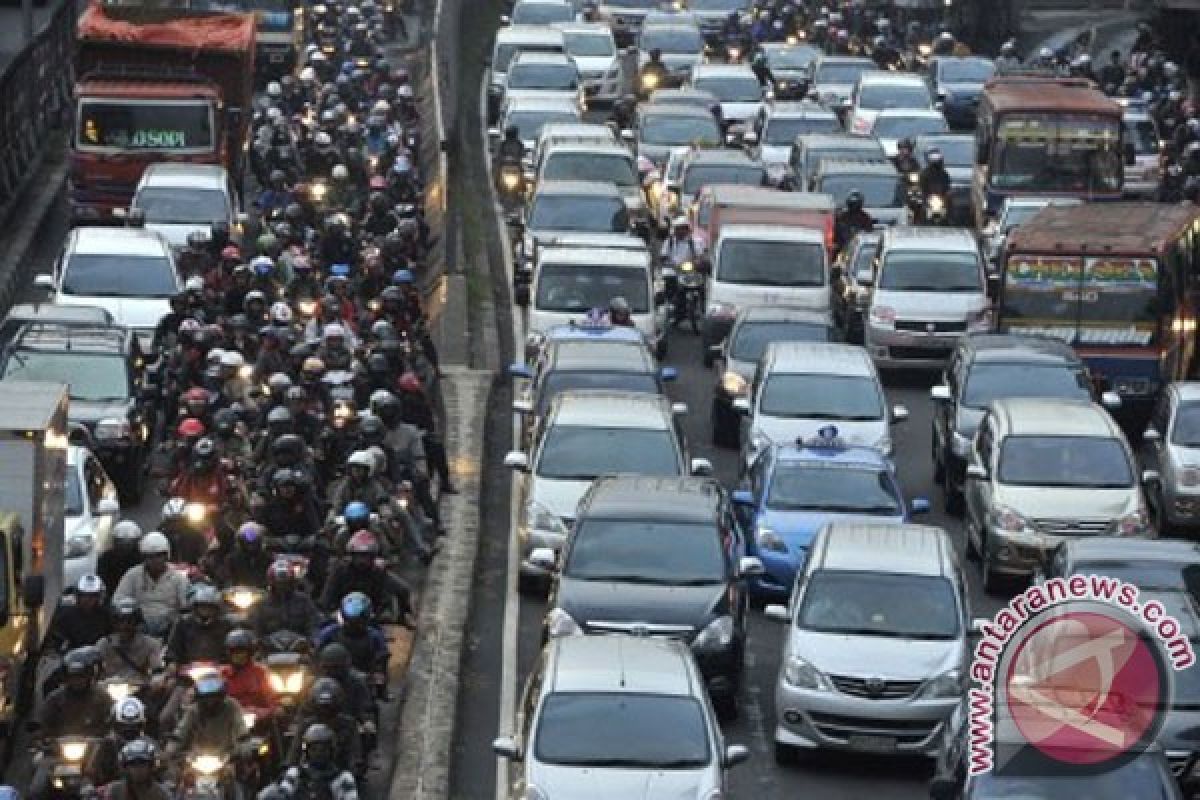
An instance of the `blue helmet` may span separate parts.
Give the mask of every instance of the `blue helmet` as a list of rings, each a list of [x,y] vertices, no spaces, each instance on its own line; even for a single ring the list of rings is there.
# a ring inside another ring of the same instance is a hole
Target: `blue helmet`
[[[359,527],[369,521],[371,512],[366,503],[359,501],[355,501],[346,505],[343,511],[343,516],[348,525],[355,527]]]
[[[340,606],[341,615],[344,621],[368,619],[371,613],[371,602],[368,596],[361,592],[351,592],[342,599]]]
[[[399,269],[394,272],[391,279],[392,284],[397,286],[404,285],[410,285],[414,283],[415,279],[413,273],[407,269]]]
[[[333,264],[330,268],[330,273],[331,277],[348,278],[352,269],[349,264],[341,263]]]
[[[340,74],[348,76],[354,72],[355,66],[354,61],[348,60],[341,63]]]

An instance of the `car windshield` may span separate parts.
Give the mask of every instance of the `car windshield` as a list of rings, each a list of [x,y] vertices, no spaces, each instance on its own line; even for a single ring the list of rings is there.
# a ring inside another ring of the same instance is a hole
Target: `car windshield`
[[[761,358],[768,344],[779,341],[809,341],[824,342],[835,341],[834,330],[831,325],[812,322],[746,322],[739,326],[730,345],[730,358],[740,361],[756,362]]]
[[[775,417],[866,421],[883,419],[883,406],[878,385],[871,377],[817,374],[796,374],[772,373],[767,378],[762,393],[759,409],[762,414]]]
[[[547,264],[541,267],[538,275],[535,307],[538,311],[557,312],[586,312],[595,308],[606,308],[614,297],[624,297],[633,314],[649,313],[649,292],[647,275],[645,269],[613,267],[603,265]]]
[[[514,65],[508,74],[508,88],[513,89],[559,90],[572,90],[578,88],[578,74],[576,69],[566,65],[536,64],[525,64],[519,63]]]
[[[964,406],[976,409],[984,409],[994,400],[1016,397],[1042,397],[1091,399],[1091,387],[1087,374],[1079,367],[1067,365],[1052,365],[1028,363],[997,363],[993,364],[977,364],[970,369],[961,401]]]
[[[764,139],[764,144],[779,146],[791,145],[797,136],[814,133],[835,133],[841,130],[840,124],[835,115],[829,114],[812,114],[801,117],[783,117],[771,118],[767,123]]]
[[[1200,564],[1181,565],[1180,563],[1163,560],[1145,560],[1096,558],[1084,561],[1073,561],[1070,567],[1070,574],[1090,574],[1103,575],[1121,580],[1138,587],[1140,591],[1187,592],[1200,576]],[[1065,575],[1057,577],[1069,577]]]
[[[641,141],[646,144],[656,146],[685,146],[695,144],[699,146],[717,146],[721,144],[722,139],[715,119],[708,115],[703,116],[659,114],[642,116],[639,134]]]
[[[1125,451],[1119,440],[1110,437],[1094,436],[1013,435],[1005,438],[1000,454],[998,480],[1004,484],[1023,486],[1082,488],[1127,488],[1133,486],[1132,469]]]
[[[901,206],[902,200],[902,187],[897,175],[885,174],[834,174],[822,176],[819,191],[832,195],[836,206],[843,207],[850,192],[857,190],[862,193],[865,206],[869,208],[888,208]]]
[[[898,109],[917,108],[922,109],[932,107],[932,101],[926,88],[922,85],[901,85],[886,84],[882,85],[869,85],[861,89],[858,104],[860,108],[871,110]]]
[[[796,46],[794,47],[771,47],[765,48],[769,66],[773,69],[805,69],[822,53],[819,49],[811,46]]]
[[[169,224],[189,224],[206,225],[230,219],[230,210],[227,196],[222,191],[186,188],[147,187],[138,192],[133,205],[142,210],[148,223]]]
[[[704,47],[703,39],[698,29],[681,26],[651,26],[643,30],[639,42],[639,48],[643,51],[648,52],[654,49],[659,49],[665,54],[697,54],[703,51]]]
[[[895,483],[884,469],[872,466],[799,463],[781,463],[774,470],[767,490],[766,505],[771,510],[804,510],[875,515],[895,516],[903,512],[903,502],[897,491]]]
[[[976,292],[982,290],[981,264],[975,254],[951,251],[891,251],[886,254],[878,280],[878,288],[887,290],[904,291]]]
[[[1171,443],[1187,447],[1200,447],[1200,403],[1181,404],[1177,410],[1171,435]]]
[[[552,46],[509,43],[497,43],[493,59],[493,70],[503,73],[507,71],[513,59],[518,52],[561,52],[560,48]]]
[[[957,638],[961,630],[959,602],[953,585],[945,577],[935,576],[830,570],[819,570],[809,578],[797,619],[797,626],[807,630],[825,633],[919,639],[946,640]]]
[[[917,160],[924,166],[926,162],[926,155],[929,149],[936,148],[943,156],[944,163],[948,167],[969,167],[973,165],[974,151],[974,138],[967,136],[948,136],[924,139],[917,142],[915,153]]]
[[[987,800],[1002,798],[1006,800],[1060,800],[1065,797],[1085,798],[1089,800],[1125,800],[1135,797],[1145,800],[1171,800],[1179,796],[1167,762],[1159,756],[1145,754],[1119,766],[1094,773],[1075,771],[1069,776],[1047,774],[1031,775],[1026,772],[1007,776],[1003,771],[993,771],[974,776],[972,780],[971,796]]]
[[[560,480],[591,480],[600,475],[624,473],[675,476],[681,474],[678,444],[672,431],[665,429],[619,428],[566,425],[553,425],[547,433],[541,450],[536,472],[539,477]]]
[[[163,298],[170,297],[177,293],[178,289],[172,264],[168,258],[135,256],[88,254],[74,254],[69,257],[60,289],[64,294],[93,297],[122,297]]]
[[[732,102],[759,102],[762,98],[762,88],[758,81],[752,74],[744,76],[699,76],[694,79],[693,84],[695,88],[712,93],[721,103]]]
[[[693,165],[685,171],[680,194],[689,199],[706,186],[718,184],[757,186],[762,185],[766,177],[765,172],[760,165]]]
[[[564,576],[584,581],[608,581],[668,585],[700,585],[724,583],[728,571],[719,533],[713,524],[687,523],[668,521],[621,519],[585,519],[574,532],[563,571]]]
[[[569,22],[574,19],[574,11],[570,4],[549,3],[537,2],[532,3],[524,2],[516,5],[513,11],[511,20],[512,24],[531,25],[549,25],[554,23]]]
[[[82,149],[107,149],[185,152],[211,152],[214,147],[214,126],[212,108],[205,102],[114,101],[84,100],[80,106],[78,128],[78,146]]]
[[[925,134],[948,132],[948,127],[944,119],[940,117],[922,116],[898,116],[886,115],[877,118],[871,132],[873,136],[882,139],[899,139],[907,137],[915,137]]]
[[[624,232],[629,228],[628,212],[624,203],[619,197],[557,194],[553,195],[543,194],[536,196],[529,217],[528,227],[533,230],[556,230],[601,233]]]
[[[119,401],[129,398],[127,364],[122,356],[93,353],[56,352],[32,350],[13,351],[7,360],[2,380],[39,381],[68,384],[70,399],[82,401]]]
[[[948,59],[939,61],[938,75],[940,82],[947,83],[983,83],[990,79],[995,72],[995,65],[990,60],[982,59]]]
[[[693,769],[705,766],[710,760],[709,736],[703,708],[693,697],[628,692],[557,692],[545,697],[535,727],[534,754],[538,762],[558,766],[642,769]],[[590,777],[593,781],[602,777],[598,774]]]
[[[567,52],[571,55],[577,57],[601,57],[610,56],[615,53],[615,47],[611,35],[603,33],[579,32],[565,32],[565,37]]]
[[[820,287],[825,285],[825,255],[822,245],[815,243],[748,239],[725,239],[719,242],[715,280],[726,283],[760,286],[795,287]]]
[[[83,497],[78,472],[74,466],[68,465],[65,474],[64,497],[64,516],[69,517],[77,517],[83,515]]]
[[[613,183],[622,187],[637,187],[638,183],[632,159],[626,151],[619,153],[572,152],[551,153],[545,160],[542,178],[552,180],[581,180]]]
[[[634,372],[562,370],[549,373],[540,385],[537,414],[544,414],[553,398],[563,391],[586,389],[599,389],[659,393],[659,387],[655,377],[650,374]]]
[[[506,125],[516,126],[518,133],[518,138],[525,142],[534,141],[540,136],[543,126],[549,123],[574,123],[579,121],[580,117],[574,112],[564,110],[562,111],[514,111],[507,115]]]
[[[842,63],[834,62],[821,64],[817,69],[814,81],[817,85],[832,84],[855,84],[862,73],[876,68],[873,63]]]
[[[717,11],[728,12],[747,10],[753,5],[747,0],[690,0],[687,4],[687,8],[692,11],[701,12],[715,12]]]
[[[1158,133],[1152,120],[1148,117],[1144,118],[1124,119],[1125,142],[1133,144],[1136,155],[1154,155],[1160,151],[1160,142]]]

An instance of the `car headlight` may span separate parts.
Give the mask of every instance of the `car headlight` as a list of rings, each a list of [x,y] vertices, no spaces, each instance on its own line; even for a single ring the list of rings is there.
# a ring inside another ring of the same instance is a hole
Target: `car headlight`
[[[785,682],[794,687],[802,689],[822,690],[826,688],[824,678],[819,671],[810,663],[798,656],[793,655],[788,658],[784,668],[783,675]]]
[[[770,529],[765,527],[759,527],[756,534],[756,539],[759,549],[766,551],[780,553],[787,553],[788,549],[783,539],[776,533]]]
[[[548,638],[559,638],[584,634],[583,630],[570,614],[563,609],[556,607],[547,613],[545,622]]]
[[[1117,522],[1116,529],[1117,535],[1128,536],[1138,536],[1144,534],[1149,526],[1148,516],[1144,508],[1139,507],[1138,509],[1123,516]]]
[[[951,436],[951,448],[954,455],[963,458],[967,457],[971,449],[972,443],[972,439],[954,430]]]
[[[926,683],[922,691],[923,696],[930,698],[955,698],[962,695],[964,687],[961,671],[955,667],[935,677]]]
[[[721,386],[724,392],[731,396],[740,396],[745,394],[748,388],[748,384],[744,377],[736,372],[728,371],[723,374],[721,381]]]
[[[885,456],[890,457],[893,453],[893,442],[890,436],[885,434],[875,443],[874,448]]]
[[[990,525],[998,530],[1010,533],[1020,533],[1031,527],[1025,517],[1016,511],[1006,506],[1000,506],[993,509],[989,512]]]
[[[531,530],[547,531],[565,536],[568,532],[567,528],[560,517],[536,502],[530,502],[526,510],[526,525]]]
[[[76,558],[86,556],[93,550],[94,544],[94,536],[90,533],[76,533],[68,538],[66,544],[66,558]]]
[[[132,427],[130,422],[125,419],[113,418],[106,418],[99,421],[95,427],[95,437],[98,439],[117,439],[130,437],[132,432]]]
[[[729,615],[723,615],[711,621],[695,638],[692,643],[692,648],[697,651],[717,651],[724,650],[730,647],[734,640],[735,628],[733,617]]]

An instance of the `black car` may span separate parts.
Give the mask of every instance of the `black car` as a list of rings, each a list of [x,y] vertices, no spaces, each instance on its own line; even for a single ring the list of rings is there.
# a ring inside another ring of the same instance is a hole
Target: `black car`
[[[995,74],[995,65],[990,59],[974,56],[961,57],[953,56],[939,56],[930,60],[928,75],[931,91],[936,98],[948,124],[955,130],[970,130],[975,127],[977,108],[984,84]]]
[[[1095,400],[1110,408],[1121,404],[1115,393],[1098,393],[1085,365],[1072,348],[1060,340],[1042,336],[990,333],[963,335],[948,359],[942,382],[930,389],[935,405],[932,421],[931,443],[936,481],[943,486],[946,510],[957,513],[962,507],[967,454],[988,405],[995,400],[1013,397],[1047,397]]]
[[[5,348],[0,363],[0,380],[43,381],[70,384],[69,423],[87,432],[87,443],[117,484],[124,500],[135,503],[140,499],[155,420],[151,392],[145,385],[145,360],[132,330],[121,326],[77,325],[34,322],[22,327]]]
[[[743,672],[747,603],[746,578],[763,571],[760,559],[745,556],[745,542],[726,492],[710,479],[630,476],[612,476],[597,479],[579,504],[577,519],[561,555],[561,568],[554,576],[546,622],[546,635],[625,633],[668,636],[688,641],[718,711],[728,715],[734,714]]]

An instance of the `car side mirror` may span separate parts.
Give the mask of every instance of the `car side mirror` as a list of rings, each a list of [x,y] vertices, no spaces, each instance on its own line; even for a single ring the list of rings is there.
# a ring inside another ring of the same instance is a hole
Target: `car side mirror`
[[[530,551],[529,562],[534,566],[547,571],[552,571],[556,569],[558,560],[554,550],[547,547],[539,547]]]
[[[1150,443],[1155,443],[1161,441],[1161,435],[1155,427],[1149,426],[1143,431],[1142,438],[1143,442]]]
[[[910,512],[914,515],[922,515],[930,512],[931,508],[931,504],[928,498],[922,497],[916,497],[911,500],[910,507]]]
[[[908,419],[909,415],[908,409],[903,405],[898,404],[893,406],[892,411],[892,423],[899,423]]]
[[[748,398],[744,397],[735,397],[732,402],[732,407],[735,412],[744,415],[750,415],[751,411],[751,406]]]
[[[40,274],[35,277],[34,284],[35,287],[46,291],[52,293],[56,291],[56,283],[53,275],[47,274]]]
[[[988,476],[986,468],[978,464],[971,464],[967,466],[965,474],[968,479],[987,480]]]
[[[735,745],[737,744],[726,747],[723,758],[723,766],[727,768],[733,767],[745,762],[749,759],[750,753],[749,749],[743,745]]]
[[[493,751],[497,756],[511,760],[521,760],[520,749],[514,737],[505,736],[494,739],[492,746]]]
[[[1100,399],[1101,403],[1106,409],[1113,410],[1121,408],[1123,404],[1122,398],[1117,392],[1109,390],[1102,393]]]
[[[785,623],[789,621],[789,613],[786,606],[779,604],[769,604],[764,609],[764,614],[766,618],[773,621]]]
[[[504,459],[504,467],[526,473],[529,469],[528,455],[524,452],[515,450],[507,453]]]
[[[122,512],[119,503],[111,497],[105,497],[100,499],[95,509],[95,513],[100,516],[111,516],[118,515]]]
[[[938,384],[930,388],[930,396],[932,400],[940,402],[950,402],[952,399],[951,393],[949,387],[945,384]]]
[[[739,559],[738,566],[738,577],[744,578],[761,575],[765,573],[765,568],[761,560],[755,556],[744,556]]]
[[[744,489],[738,489],[731,493],[730,498],[735,505],[746,507],[752,507],[755,503],[754,495],[751,491]]]
[[[1142,484],[1149,485],[1158,483],[1161,479],[1160,473],[1155,470],[1144,470],[1141,475]]]
[[[713,475],[713,467],[710,461],[705,458],[692,458],[689,465],[690,473],[693,476],[706,477]]]

